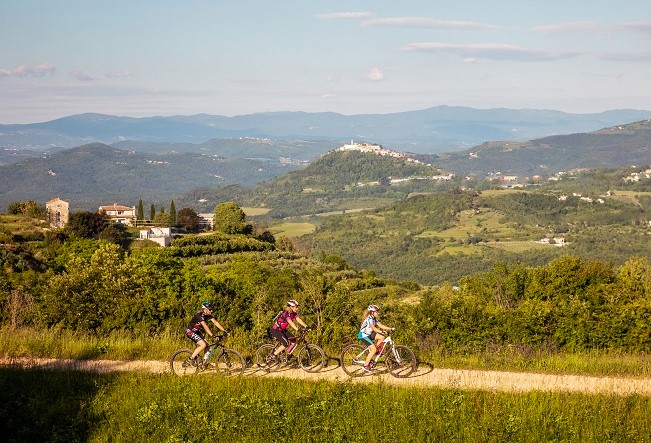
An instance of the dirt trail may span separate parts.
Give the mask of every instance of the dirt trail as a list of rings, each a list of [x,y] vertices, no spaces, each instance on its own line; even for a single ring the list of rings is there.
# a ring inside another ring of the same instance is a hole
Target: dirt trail
[[[349,378],[334,360],[330,364],[319,373],[311,374],[299,369],[288,369],[270,373],[254,368],[247,368],[245,372],[246,376],[259,377],[281,377],[314,380],[324,379],[333,381],[361,383],[383,383],[395,385],[424,387],[433,386],[445,388],[516,392],[542,391],[577,392],[592,394],[640,395],[651,396],[651,378],[626,378],[547,374],[451,369],[439,369],[421,365],[417,371],[408,378],[399,379],[387,374],[379,375],[372,374],[357,378]],[[1,358],[0,366],[36,367],[54,369],[65,369],[102,372],[144,371],[155,373],[169,372],[168,362],[156,361],[125,361],[14,358]]]

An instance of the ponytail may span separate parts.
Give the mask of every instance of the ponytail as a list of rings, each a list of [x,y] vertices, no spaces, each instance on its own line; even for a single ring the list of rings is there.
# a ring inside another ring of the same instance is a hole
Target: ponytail
[[[368,309],[366,309],[363,311],[362,318],[361,316],[362,321],[363,321],[369,316],[370,312]]]

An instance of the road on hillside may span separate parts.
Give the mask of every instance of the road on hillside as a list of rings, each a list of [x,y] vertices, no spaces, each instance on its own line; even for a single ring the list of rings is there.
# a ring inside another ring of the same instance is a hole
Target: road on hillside
[[[577,392],[590,394],[639,395],[651,396],[651,378],[609,377],[494,371],[451,369],[438,369],[421,363],[417,371],[407,378],[396,378],[388,374],[369,374],[362,377],[351,378],[343,372],[336,359],[330,359],[328,366],[318,373],[308,373],[300,369],[286,369],[268,373],[256,367],[248,367],[245,371],[245,376],[254,377],[280,377],[310,380],[326,380],[340,382],[365,383],[382,383],[400,386],[434,387],[457,389],[499,391],[510,392],[550,391],[559,392]],[[144,371],[155,373],[170,373],[169,363],[165,361],[130,361],[21,358],[1,358],[0,366],[31,368],[62,369],[102,372]]]

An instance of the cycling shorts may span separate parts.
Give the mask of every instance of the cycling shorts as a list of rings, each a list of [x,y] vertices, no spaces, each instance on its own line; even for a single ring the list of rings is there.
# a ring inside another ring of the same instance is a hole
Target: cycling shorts
[[[279,341],[284,347],[288,347],[291,342],[295,341],[295,337],[289,331],[273,328],[271,328],[270,332],[273,338]]]
[[[185,335],[195,343],[195,344],[201,341],[205,340],[204,336],[199,332],[194,331],[190,329],[187,329]]]
[[[363,343],[367,345],[371,345],[375,343],[374,342],[376,336],[376,332],[374,331],[369,335],[368,336],[361,333],[361,330],[358,334],[358,339]]]

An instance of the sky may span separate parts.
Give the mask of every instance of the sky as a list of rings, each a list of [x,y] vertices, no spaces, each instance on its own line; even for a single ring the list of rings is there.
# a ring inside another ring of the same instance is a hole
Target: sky
[[[424,109],[441,105],[481,108],[550,109],[574,113],[591,113],[614,109],[651,109],[651,0],[399,0],[18,0],[6,0],[0,9],[0,124],[31,123],[47,121],[74,114],[95,113],[135,117],[207,114],[229,116],[278,111],[334,112],[342,114],[381,114]]]

